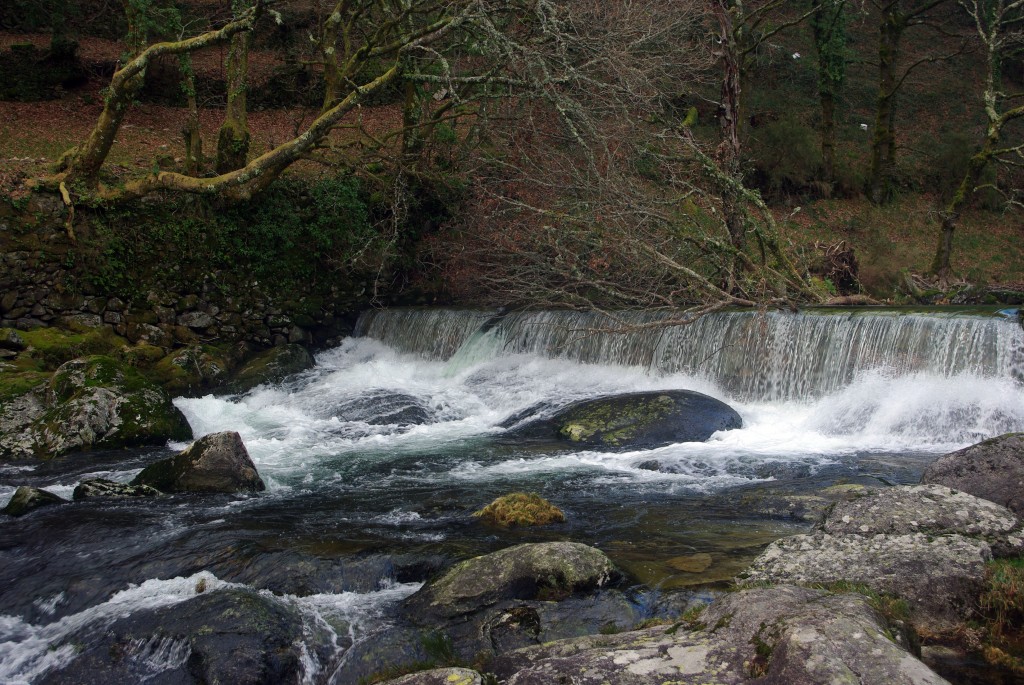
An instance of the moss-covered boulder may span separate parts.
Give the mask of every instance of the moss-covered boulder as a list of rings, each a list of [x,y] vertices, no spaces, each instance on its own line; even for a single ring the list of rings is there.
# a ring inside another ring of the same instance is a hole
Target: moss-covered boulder
[[[162,444],[170,440],[186,440],[191,437],[191,430],[186,420],[165,392],[144,378],[136,371],[107,356],[91,356],[72,360],[61,365],[50,378],[44,389],[22,395],[2,411],[5,416],[19,406],[18,420],[0,421],[0,454],[20,458],[49,458],[92,448],[114,448]]]
[[[619,571],[603,552],[583,544],[568,542],[549,542],[519,545],[459,563],[439,578],[431,581],[406,601],[411,615],[417,620],[431,621],[475,612],[504,600],[566,597],[574,593],[603,587],[620,577]]]
[[[588,448],[607,449],[626,449],[649,448],[679,442],[704,442],[715,432],[743,427],[738,413],[722,401],[687,389],[626,394],[585,400],[571,404],[557,411],[552,417],[526,421],[514,426],[504,425],[510,428],[509,437],[531,439],[556,440]]]
[[[13,329],[9,328],[0,328],[0,349],[3,349],[17,352],[25,349],[27,345],[21,335]]]
[[[233,392],[245,392],[261,384],[279,382],[289,375],[309,369],[314,365],[314,360],[304,347],[296,344],[288,344],[266,350],[247,362],[237,371],[228,387]]]
[[[482,677],[478,672],[462,668],[439,668],[410,674],[391,680],[386,681],[380,685],[482,685],[483,681]]]
[[[263,491],[265,487],[238,433],[234,432],[222,432],[204,436],[177,455],[154,463],[146,467],[130,484],[134,486],[148,486],[164,492],[219,492],[226,493]]]
[[[175,351],[156,362],[147,372],[150,377],[170,394],[192,396],[222,387],[227,381],[234,363],[229,352],[218,347],[207,345],[191,345]]]
[[[548,501],[533,493],[512,493],[498,498],[482,509],[472,514],[486,524],[506,527],[523,526],[538,526],[565,521],[564,513]]]
[[[65,363],[79,357],[97,355],[116,357],[130,342],[105,328],[71,330],[54,327],[46,327],[22,332],[21,335],[27,345],[26,353],[35,360],[43,370],[53,370]]]
[[[57,504],[67,504],[66,500],[48,491],[28,486],[20,486],[16,491],[8,503],[0,513],[11,516],[21,516],[35,509],[45,506]]]

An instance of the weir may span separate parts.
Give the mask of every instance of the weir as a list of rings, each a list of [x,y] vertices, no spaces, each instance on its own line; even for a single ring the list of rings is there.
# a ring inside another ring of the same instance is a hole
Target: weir
[[[735,398],[762,401],[795,400],[820,397],[844,388],[865,371],[896,377],[918,374],[948,378],[964,374],[977,378],[1024,380],[1024,332],[1015,313],[970,311],[828,310],[793,312],[720,312],[707,315],[688,325],[660,326],[674,316],[671,312],[620,312],[611,317],[597,312],[554,311],[514,312],[503,316],[492,310],[431,309],[366,311],[357,324],[356,335],[378,339],[394,348],[432,360],[459,358],[473,359],[504,354],[530,354],[585,363],[641,367],[653,374],[683,373],[707,379]]]

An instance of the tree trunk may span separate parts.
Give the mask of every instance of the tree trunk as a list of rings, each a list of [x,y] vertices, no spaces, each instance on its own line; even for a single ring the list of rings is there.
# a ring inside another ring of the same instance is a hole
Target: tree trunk
[[[718,114],[719,118],[721,139],[717,155],[722,169],[739,182],[741,144],[739,135],[740,119],[741,78],[738,47],[735,41],[732,18],[726,3],[719,2],[716,12],[720,27],[722,70],[721,101]],[[740,253],[746,248],[746,234],[742,199],[730,189],[725,189],[723,196],[723,208],[731,245]]]
[[[822,116],[821,147],[824,180],[829,183],[833,183],[835,179],[835,99],[831,92],[821,91],[820,96],[821,112]]]
[[[203,165],[202,141],[194,73],[190,55],[186,54],[181,57],[181,65],[184,76],[183,89],[186,95],[187,101],[188,117],[182,131],[184,142],[184,173],[191,175],[197,175],[201,172]]]
[[[993,151],[998,143],[1000,132],[995,126],[990,126],[990,132],[984,148],[970,159],[967,170],[956,191],[943,212],[940,237],[931,268],[932,273],[943,283],[948,283],[953,274],[951,266],[951,255],[954,235],[962,209],[966,205],[978,184],[993,155]]]
[[[343,85],[339,68],[337,49],[337,44],[340,27],[342,22],[341,8],[342,2],[338,4],[324,22],[321,38],[321,53],[323,61],[325,91],[321,110],[321,114],[335,106],[339,100]]]
[[[883,16],[879,37],[879,83],[876,101],[876,113],[872,141],[872,152],[868,186],[869,198],[874,204],[885,204],[893,198],[896,148],[895,125],[897,82],[896,72],[900,43],[906,23],[903,17],[890,13]]]
[[[225,112],[225,119],[219,131],[216,170],[221,174],[244,167],[247,162],[250,138],[247,122],[247,103],[246,93],[247,87],[248,55],[251,33],[245,32],[232,36],[226,66],[227,104]]]

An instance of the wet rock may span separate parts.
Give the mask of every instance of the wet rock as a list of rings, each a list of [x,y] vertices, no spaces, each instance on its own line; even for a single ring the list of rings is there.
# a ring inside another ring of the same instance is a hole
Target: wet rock
[[[261,384],[279,382],[289,375],[306,370],[314,366],[314,361],[310,354],[302,346],[295,344],[289,344],[269,349],[244,364],[237,372],[229,385],[231,391],[240,393],[245,392]]]
[[[114,448],[160,444],[170,440],[189,439],[191,430],[186,420],[167,394],[131,369],[108,357],[92,356],[72,360],[61,365],[49,381],[42,403],[42,412],[29,400],[21,417],[32,417],[18,436],[12,436],[8,428],[0,438],[0,449],[20,458],[37,457],[48,458],[91,448]]]
[[[945,485],[956,490],[960,490],[1004,506],[1019,514],[1024,514],[1024,433],[1011,433],[987,440],[941,457],[924,470],[921,482]]]
[[[129,498],[161,496],[161,492],[149,486],[115,482],[107,479],[96,478],[82,481],[74,490],[72,498],[76,501],[92,498]]]
[[[144,682],[175,683],[230,683],[234,685],[271,685],[300,682],[305,658],[326,662],[333,649],[329,634],[315,626],[304,634],[302,617],[296,609],[274,598],[246,590],[206,591],[171,607],[138,610],[114,623],[107,630],[78,635],[74,639],[79,655],[65,667],[40,680],[44,683],[87,683],[124,684]]]
[[[381,685],[482,685],[483,681],[481,675],[475,671],[462,668],[439,668],[406,675],[396,679],[384,681]]]
[[[689,573],[700,573],[710,568],[713,562],[711,554],[707,553],[698,553],[690,555],[684,555],[671,558],[666,561],[667,565],[676,570]]]
[[[837,503],[821,524],[820,529],[832,535],[854,534],[863,535],[902,535],[921,533],[935,536],[954,534],[984,540],[990,544],[997,556],[1014,556],[1024,553],[1024,536],[1019,519],[1008,509],[992,502],[939,485],[897,486],[873,491],[859,498]]]
[[[438,618],[446,618],[477,611],[503,600],[565,597],[577,592],[603,587],[619,577],[619,572],[603,552],[583,544],[567,542],[549,542],[519,545],[459,563],[438,579],[433,580],[406,601],[414,620],[431,622]]]
[[[202,437],[177,455],[154,463],[148,466],[132,481],[131,485],[146,485],[163,492],[219,492],[226,493],[263,491],[265,487],[238,433],[234,432],[221,432]]]
[[[8,350],[17,352],[25,349],[27,345],[22,337],[16,330],[9,328],[0,328],[0,349]]]
[[[340,404],[335,408],[334,415],[347,421],[361,421],[371,425],[421,425],[430,423],[433,417],[429,409],[417,398],[407,394],[384,390],[369,392]]]
[[[32,455],[35,442],[33,433],[28,428],[46,412],[46,376],[41,375],[32,381],[36,384],[27,390],[12,397],[4,397],[0,405],[0,456],[8,455],[15,457],[25,458]]]
[[[698,621],[610,635],[596,635],[517,650],[497,657],[489,667],[501,681],[513,685],[537,685],[566,682],[582,685],[662,685],[667,682],[736,684],[759,678],[757,682],[793,685],[848,682],[918,685],[947,683],[888,637],[893,631],[862,596],[851,594],[834,595],[818,590],[782,586],[744,590],[727,596],[710,606]]]
[[[512,430],[511,436],[539,439],[554,439],[590,448],[629,449],[648,448],[679,442],[705,442],[714,432],[742,427],[742,419],[731,407],[711,397],[693,391],[677,390],[626,394],[581,401],[561,409],[551,418],[528,423]]]
[[[988,543],[958,535],[933,537],[920,533],[905,535],[834,535],[820,533],[792,536],[775,541],[754,562],[737,582],[742,585],[761,582],[823,584],[842,582],[862,584],[876,591],[889,593],[907,600],[914,622],[918,625],[939,632],[974,616],[985,575],[985,564],[993,558]]]
[[[28,486],[19,486],[11,499],[0,513],[11,516],[21,516],[33,510],[44,506],[69,503],[66,500],[48,491]]]

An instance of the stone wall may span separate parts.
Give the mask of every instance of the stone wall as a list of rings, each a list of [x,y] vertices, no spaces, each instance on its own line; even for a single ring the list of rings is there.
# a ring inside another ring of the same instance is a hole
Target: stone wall
[[[78,218],[75,223],[76,240],[69,239],[64,225],[66,210],[58,198],[37,195],[20,211],[2,205],[0,214],[0,326],[25,330],[56,325],[107,327],[134,343],[147,343],[167,349],[199,342],[244,343],[259,348],[292,342],[307,345],[329,345],[350,331],[355,313],[369,304],[364,285],[322,283],[284,292],[278,283],[260,283],[240,269],[230,271],[188,272],[179,268],[177,254],[160,254],[160,263],[129,265],[125,267],[145,276],[127,293],[97,285],[90,273],[103,258],[87,219]]]

